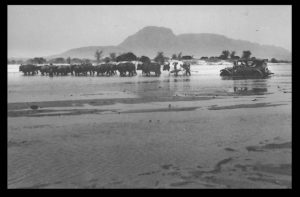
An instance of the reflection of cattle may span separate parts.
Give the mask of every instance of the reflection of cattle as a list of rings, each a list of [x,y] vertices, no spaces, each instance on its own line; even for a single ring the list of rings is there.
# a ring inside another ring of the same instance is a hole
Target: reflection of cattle
[[[19,71],[24,73],[24,75],[34,75],[38,73],[39,67],[35,65],[31,64],[27,64],[25,65],[20,65],[19,67]]]
[[[128,72],[128,76],[132,76],[136,74],[136,69],[135,64],[134,64],[130,62],[126,62],[124,63],[120,63],[116,65],[116,69],[119,71],[121,77],[122,76],[126,76],[127,71]]]
[[[138,70],[142,70],[142,73],[145,74],[147,75],[145,76],[150,76],[151,72],[154,72],[155,74],[155,76],[160,76],[161,73],[160,66],[161,68],[160,64],[159,64],[155,62],[150,62],[148,63],[138,64],[137,69]]]

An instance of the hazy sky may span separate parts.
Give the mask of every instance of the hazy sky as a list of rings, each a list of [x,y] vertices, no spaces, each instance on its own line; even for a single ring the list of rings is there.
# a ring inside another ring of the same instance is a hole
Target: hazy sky
[[[172,29],[174,34],[191,33],[211,33],[222,34],[230,38],[246,40],[260,43],[261,44],[270,44],[283,47],[291,51],[291,6],[200,6],[189,6],[185,5],[175,6],[139,6],[135,5],[131,6],[53,6],[27,6],[8,6],[8,57],[23,57],[44,56],[56,54],[60,53],[72,48],[87,46],[95,46],[116,45],[120,43],[128,36],[133,34],[145,26],[164,26]]]

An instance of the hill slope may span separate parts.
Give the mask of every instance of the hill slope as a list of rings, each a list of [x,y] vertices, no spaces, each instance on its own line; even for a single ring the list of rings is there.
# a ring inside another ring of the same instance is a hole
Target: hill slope
[[[185,55],[193,55],[198,58],[202,56],[216,56],[220,55],[222,50],[236,51],[236,55],[241,55],[243,50],[249,50],[252,52],[252,56],[259,58],[270,58],[274,57],[278,59],[291,60],[291,53],[287,50],[283,48],[269,45],[260,45],[260,44],[247,41],[231,39],[222,35],[205,33],[193,34],[187,34],[175,35],[170,28],[149,26],[142,29],[136,33],[128,37],[121,43],[117,46],[100,46],[84,47],[70,50],[58,55],[47,57],[67,57],[90,58],[94,59],[94,54],[97,49],[104,51],[104,56],[107,56],[111,52],[121,53],[130,51],[139,56],[142,55],[146,55],[152,57],[156,55],[158,51],[163,51],[165,55],[170,56],[175,53],[181,52]]]
[[[60,57],[69,58],[67,57],[76,58],[82,58],[95,59],[94,55],[97,50],[103,50],[103,52],[102,57],[109,56],[109,53],[115,52],[117,54],[125,52],[127,52],[127,50],[120,47],[114,46],[90,46],[86,47],[83,47],[71,49],[67,51],[60,54],[52,55],[45,58],[49,59],[56,58],[56,57]]]

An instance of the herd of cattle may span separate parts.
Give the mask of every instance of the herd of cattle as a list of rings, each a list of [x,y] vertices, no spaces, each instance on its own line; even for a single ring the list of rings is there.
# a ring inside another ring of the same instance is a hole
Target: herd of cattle
[[[106,63],[95,66],[91,64],[83,64],[61,65],[36,65],[32,64],[20,65],[19,71],[24,73],[24,75],[34,75],[39,73],[39,71],[41,75],[55,76],[53,75],[60,76],[58,75],[64,76],[69,74],[77,76],[88,76],[86,75],[94,76],[95,74],[98,76],[109,76],[116,75],[118,70],[120,76],[133,76],[137,74],[135,70],[141,70],[143,75],[150,76],[152,71],[156,76],[160,76],[161,72],[161,65],[155,62],[144,63],[140,62],[136,63],[130,62],[120,62],[116,63],[112,63]],[[182,68],[187,71],[185,73],[190,75],[189,69],[190,65],[185,63]],[[170,63],[163,64],[163,70],[170,70]],[[175,69],[176,72],[176,66]]]

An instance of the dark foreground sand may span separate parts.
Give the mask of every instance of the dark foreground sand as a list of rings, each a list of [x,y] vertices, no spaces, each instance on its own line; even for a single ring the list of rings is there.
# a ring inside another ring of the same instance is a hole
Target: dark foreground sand
[[[279,92],[277,96],[231,96],[175,97],[155,99],[128,98],[118,99],[86,100],[61,101],[26,103],[8,103],[8,188],[15,188],[291,188],[291,110],[290,93]],[[39,106],[37,110],[30,109],[31,104]]]

